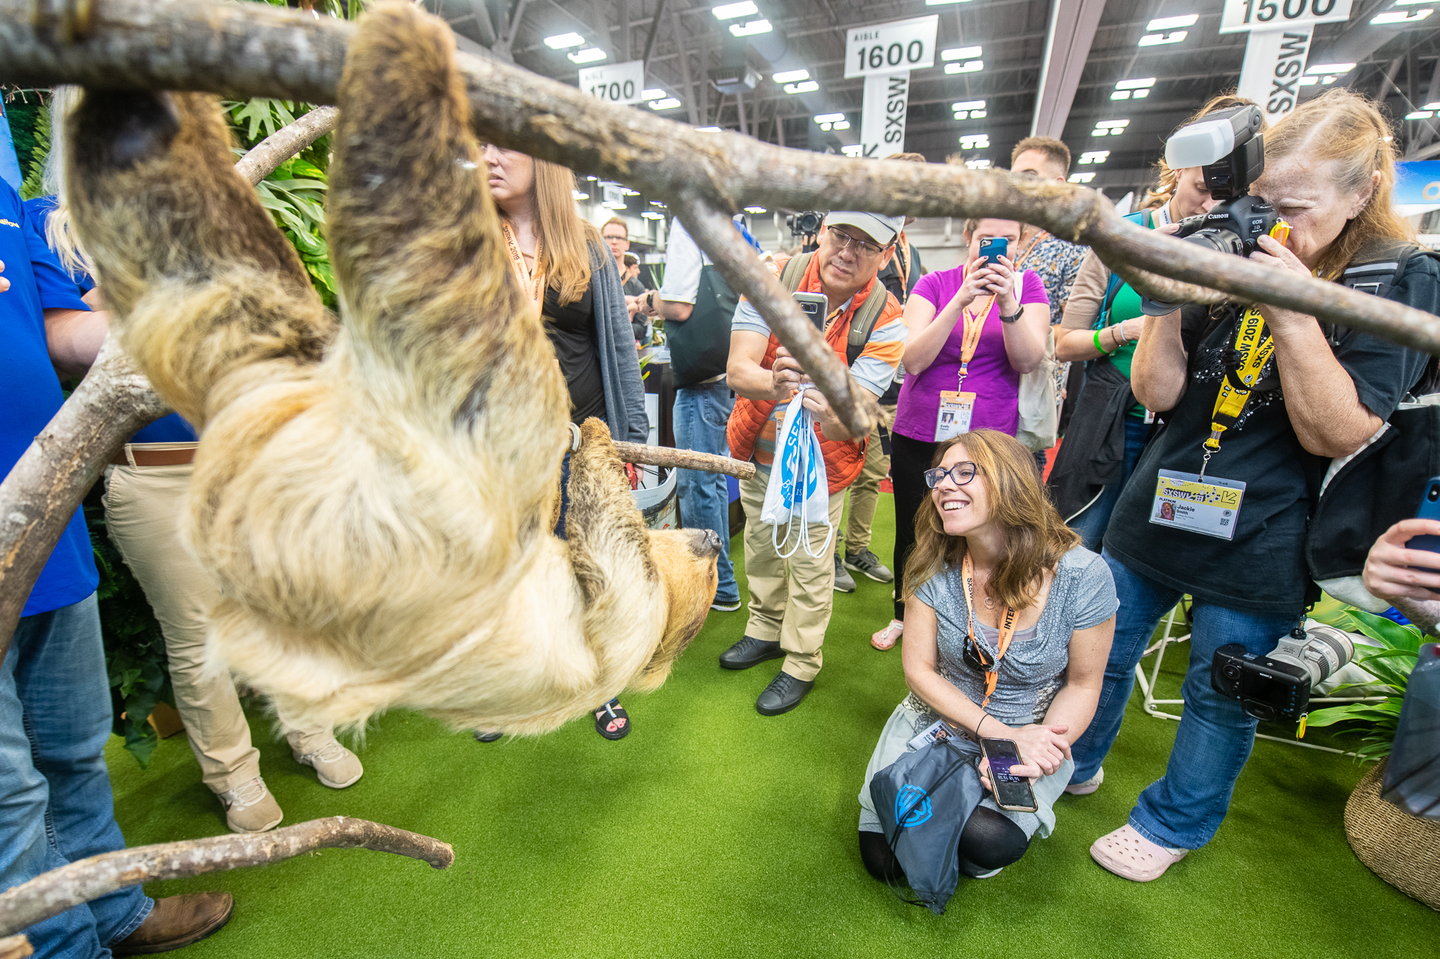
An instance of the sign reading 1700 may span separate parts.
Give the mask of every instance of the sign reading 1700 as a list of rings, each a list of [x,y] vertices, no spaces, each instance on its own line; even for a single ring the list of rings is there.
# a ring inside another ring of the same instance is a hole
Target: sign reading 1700
[[[1322,23],[1347,21],[1351,15],[1352,0],[1225,0],[1219,33],[1248,32],[1266,32]]]
[[[891,74],[934,66],[938,23],[938,14],[913,19],[850,29],[847,33],[844,77],[851,78],[879,74]]]

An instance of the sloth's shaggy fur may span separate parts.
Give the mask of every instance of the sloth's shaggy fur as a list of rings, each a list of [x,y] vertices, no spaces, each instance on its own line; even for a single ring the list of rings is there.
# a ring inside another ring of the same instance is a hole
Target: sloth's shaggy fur
[[[210,658],[271,697],[286,722],[356,724],[392,705],[426,710],[456,726],[523,734],[549,730],[621,692],[657,688],[703,621],[715,591],[718,538],[708,531],[648,532],[635,508],[606,426],[591,418],[572,459],[567,543],[551,535],[562,457],[569,441],[567,389],[539,320],[508,268],[448,28],[404,3],[390,3],[364,16],[344,67],[327,213],[331,256],[341,294],[341,323],[317,301],[296,254],[235,170],[227,129],[212,98],[194,94],[88,91],[70,122],[68,184],[77,232],[95,264],[124,345],[163,397],[202,431],[183,534],[223,594],[211,619]]]

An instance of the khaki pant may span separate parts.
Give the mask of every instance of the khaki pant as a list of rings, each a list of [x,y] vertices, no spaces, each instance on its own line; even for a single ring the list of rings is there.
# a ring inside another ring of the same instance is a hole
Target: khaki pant
[[[775,550],[776,527],[760,520],[768,479],[757,476],[739,483],[742,504],[746,515],[744,535],[746,575],[750,594],[750,613],[745,634],[763,641],[779,641],[787,655],[782,670],[803,681],[813,680],[822,666],[821,649],[833,605],[834,565],[834,543],[821,550],[819,557],[810,557],[802,546],[789,559],[782,559]],[[838,529],[843,510],[844,490],[829,497],[829,523]],[[809,528],[811,548],[819,548],[830,532],[822,525],[812,524]],[[791,533],[791,544],[799,532],[798,527]]]
[[[106,491],[103,498],[109,535],[145,593],[163,632],[176,703],[206,786],[219,794],[260,775],[258,750],[252,745],[249,727],[230,677],[210,674],[203,668],[209,606],[219,597],[215,585],[179,542],[178,527],[193,465],[148,467],[114,466],[107,470]],[[308,730],[287,729],[286,737],[294,753],[314,752],[333,736],[331,728]],[[139,448],[160,449],[178,444],[138,444]]]
[[[880,434],[880,426],[878,422],[869,436],[863,470],[849,488],[849,507],[845,530],[843,554],[852,556],[869,549],[873,519],[878,502],[880,481],[889,473],[890,457],[884,452]],[[895,406],[885,406],[890,422],[894,420]],[[837,547],[837,553],[842,551]]]

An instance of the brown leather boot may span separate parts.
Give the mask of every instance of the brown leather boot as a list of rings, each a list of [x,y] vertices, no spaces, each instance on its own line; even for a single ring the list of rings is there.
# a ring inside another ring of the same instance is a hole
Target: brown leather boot
[[[111,944],[113,955],[120,956],[150,954],[174,950],[194,943],[216,932],[228,922],[233,912],[234,901],[230,893],[207,892],[178,895],[156,900],[152,912],[133,933],[124,939]]]

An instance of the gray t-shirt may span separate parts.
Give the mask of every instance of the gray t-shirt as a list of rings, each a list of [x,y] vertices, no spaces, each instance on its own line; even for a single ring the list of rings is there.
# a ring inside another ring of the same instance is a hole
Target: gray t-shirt
[[[1017,727],[1041,721],[1062,685],[1068,661],[1068,645],[1073,632],[1096,626],[1114,615],[1119,606],[1111,570],[1100,556],[1077,545],[1060,559],[1041,617],[1033,628],[1016,632],[1005,656],[1000,661],[998,683],[985,711],[1007,725]],[[949,567],[919,587],[915,597],[936,611],[939,673],[978,705],[984,698],[984,674],[969,668],[963,658],[969,620],[961,569]],[[912,693],[906,704],[923,716],[922,729],[940,717]],[[998,629],[983,627],[977,619],[981,642],[994,654],[998,640]]]

